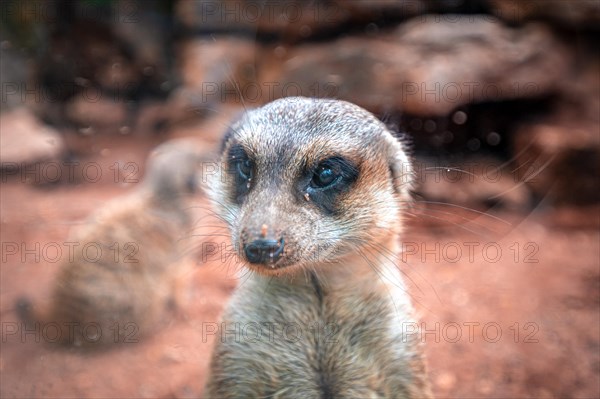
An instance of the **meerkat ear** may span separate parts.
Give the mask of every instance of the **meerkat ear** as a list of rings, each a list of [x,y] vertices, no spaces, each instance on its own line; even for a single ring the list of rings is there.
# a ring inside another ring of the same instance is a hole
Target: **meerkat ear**
[[[409,202],[411,201],[415,178],[413,165],[407,153],[406,146],[402,138],[398,139],[394,137],[390,132],[386,136],[386,140],[388,143],[388,163],[393,181],[394,188],[401,202]]]

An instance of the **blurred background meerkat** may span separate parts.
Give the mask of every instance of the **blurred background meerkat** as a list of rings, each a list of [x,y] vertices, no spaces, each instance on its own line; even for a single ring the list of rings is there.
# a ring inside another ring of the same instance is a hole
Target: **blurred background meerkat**
[[[201,158],[193,142],[186,140],[171,140],[157,147],[148,160],[145,178],[138,189],[129,195],[113,200],[97,211],[79,228],[72,233],[70,241],[76,243],[72,255],[61,267],[48,304],[33,305],[25,298],[19,300],[16,307],[19,315],[29,328],[42,328],[49,323],[60,329],[60,342],[77,346],[134,342],[158,328],[171,310],[181,305],[183,279],[189,268],[184,261],[186,251],[191,245],[190,237],[194,211],[192,198],[199,186]]]

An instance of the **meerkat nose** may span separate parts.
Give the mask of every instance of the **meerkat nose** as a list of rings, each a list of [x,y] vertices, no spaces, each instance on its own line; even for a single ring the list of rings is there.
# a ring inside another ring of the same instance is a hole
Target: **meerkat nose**
[[[273,240],[261,238],[253,241],[244,247],[244,252],[248,261],[254,264],[262,264],[273,263],[277,261],[283,252],[284,244],[283,236],[280,240]]]

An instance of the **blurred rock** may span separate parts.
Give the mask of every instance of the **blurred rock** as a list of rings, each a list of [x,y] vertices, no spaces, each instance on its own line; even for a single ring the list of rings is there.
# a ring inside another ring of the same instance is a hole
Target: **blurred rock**
[[[349,20],[351,13],[336,3],[320,0],[308,2],[297,0],[275,1],[260,1],[228,0],[221,1],[212,0],[178,1],[174,11],[178,22],[189,32],[210,34],[214,33],[219,34],[236,32],[254,36],[258,35],[278,37],[284,41],[295,41],[311,37],[324,31],[334,30],[343,23]]]
[[[350,17],[350,13],[330,2],[320,0],[308,2],[300,0],[286,0],[277,2],[271,1],[264,2],[263,9],[257,25],[258,32],[265,35],[276,36],[280,37],[284,42],[289,41],[296,41],[316,36],[324,32],[335,31],[339,26],[348,21]],[[250,1],[246,1],[247,6],[253,3]]]
[[[600,69],[600,58],[596,48],[588,52],[586,51],[577,61],[566,77],[559,82],[560,92],[560,99],[553,113],[554,117],[558,120],[583,122],[589,125],[600,126],[600,75],[598,72]]]
[[[140,83],[142,75],[135,64],[132,53],[126,44],[121,41],[109,26],[95,21],[79,20],[75,23],[69,24],[52,35],[49,48],[40,61],[40,79],[53,94],[53,98],[60,100],[66,100],[78,92],[90,87],[113,92],[123,96],[135,91]]]
[[[25,55],[19,52],[13,47],[13,43],[3,35],[0,38],[0,80],[2,87],[1,99],[0,103],[3,110],[24,105],[28,101],[35,100],[36,96],[33,92],[38,91],[39,87],[32,82],[32,63],[28,61]]]
[[[257,86],[255,82],[256,76],[257,49],[254,43],[250,40],[231,37],[212,37],[214,38],[195,39],[182,43],[179,53],[180,72],[184,89],[174,94],[190,109],[200,111],[205,107],[228,102],[241,103],[241,98],[248,99],[257,98],[256,92]]]
[[[211,112],[207,113],[206,118],[200,121],[185,123],[180,123],[170,127],[168,135],[169,139],[186,138],[192,138],[198,141],[199,145],[206,149],[206,151],[215,157],[219,155],[219,146],[224,135],[231,123],[231,121],[236,119],[244,110],[242,106],[231,104],[226,104]]]
[[[500,18],[512,22],[521,23],[525,21],[534,20],[545,20],[574,28],[578,30],[582,28],[589,28],[596,29],[600,20],[600,3],[596,0],[577,0],[573,1],[557,0],[489,0],[493,13]]]
[[[475,10],[480,10],[478,2],[468,2],[452,0],[412,0],[408,1],[388,0],[354,0],[350,1],[344,0],[334,0],[332,4],[350,13],[351,20],[354,22],[370,22],[376,24],[376,22],[381,20],[388,21],[391,19],[401,21],[412,17],[429,13],[449,12],[458,13],[467,12],[471,13]]]
[[[550,204],[559,204],[568,203],[581,205],[595,203],[600,201],[600,191],[597,186],[600,179],[600,124],[583,124],[573,121],[569,122],[541,123],[521,126],[514,135],[514,149],[520,177],[539,198]]]
[[[203,96],[201,89],[190,88],[183,86],[175,89],[171,92],[166,105],[166,109],[167,125],[171,126],[176,124],[189,122],[203,119],[207,114],[209,106],[202,100],[207,96]]]
[[[349,12],[353,20],[357,21],[374,20],[388,16],[393,16],[400,19],[413,17],[431,11],[432,7],[436,5],[435,3],[427,0],[405,1],[385,0],[381,1],[365,0],[346,1],[342,0],[334,0],[335,6],[340,8]],[[444,2],[439,2],[440,5]]]
[[[170,43],[170,17],[166,4],[158,0],[118,0],[114,6],[114,16],[110,19],[112,29],[131,54],[136,71],[141,74],[145,92],[150,90],[154,94],[165,94],[170,87],[169,75],[170,61],[169,47]]]
[[[559,82],[560,88],[559,96],[548,116],[531,122],[521,124],[516,130],[512,142],[520,174],[537,197],[552,205],[566,204],[585,205],[600,202],[600,193],[598,189],[600,178],[600,78],[598,72],[600,65],[600,59],[585,54],[582,62],[577,62],[566,77]]]
[[[499,101],[509,99],[543,97],[556,91],[557,82],[566,75],[572,54],[544,25],[532,24],[516,29],[505,27],[492,16],[429,15],[415,18],[399,27],[394,33],[375,39],[343,38],[331,43],[299,46],[287,52],[280,76],[274,67],[266,71],[262,81],[280,82],[281,87],[296,86],[303,95],[335,97],[352,101],[373,111],[390,109],[399,109],[412,114],[427,116],[443,116],[462,105],[485,101]]]
[[[483,16],[434,15],[415,19],[400,27],[393,36],[404,48],[395,73],[399,79],[405,101],[401,101],[406,111],[419,114],[430,113],[441,115],[447,114],[458,105],[484,101],[496,101],[509,99],[539,97],[552,93],[556,88],[556,81],[566,75],[572,55],[565,46],[551,31],[541,24],[531,24],[519,29],[512,29],[504,26],[493,17]]]
[[[2,169],[9,169],[14,170],[25,167],[29,165],[41,162],[54,161],[60,158],[65,152],[65,145],[62,136],[54,129],[44,124],[35,117],[28,109],[21,107],[0,114],[0,136],[2,144],[0,147],[0,156],[2,165]]]
[[[417,159],[415,165],[417,180],[417,194],[426,200],[478,209],[485,209],[492,207],[513,211],[527,211],[529,207],[530,194],[528,188],[519,180],[519,176],[500,160],[488,157],[471,157],[459,163],[444,163],[436,162],[426,159]]]
[[[170,122],[170,109],[169,104],[162,101],[144,101],[144,102],[137,104],[137,112],[135,116],[135,120],[130,124],[123,125],[119,129],[119,133],[122,135],[127,135],[131,133],[138,134],[145,136],[149,136],[153,134],[160,134],[164,133],[168,130]]]
[[[283,43],[290,43],[332,35],[342,32],[350,25],[358,26],[364,24],[368,33],[379,30],[378,24],[388,24],[392,21],[400,21],[429,12],[459,12],[472,10],[472,4],[454,0],[412,0],[408,1],[388,0],[317,0],[309,1],[295,0],[273,1],[237,0],[203,0],[199,1],[178,1],[175,8],[176,20],[189,33],[211,34],[238,33],[266,38],[276,38]]]
[[[98,91],[87,91],[77,95],[65,105],[65,110],[66,118],[77,126],[82,134],[103,133],[118,133],[120,128],[128,125],[128,113],[127,106],[123,101],[118,98],[114,98]]]
[[[553,228],[586,229],[600,230],[600,204],[591,204],[586,206],[576,205],[567,205],[554,207],[543,215],[547,218],[543,221]],[[597,304],[598,300],[595,301]]]
[[[389,58],[389,53],[398,53],[401,49],[390,43],[358,37],[348,37],[325,43],[309,44],[286,48],[279,46],[265,53],[272,59],[265,61],[265,65],[260,74],[260,87],[274,87],[269,91],[263,90],[263,102],[271,101],[277,98],[298,95],[314,97],[331,97],[351,101],[370,110],[375,111],[387,106],[391,107],[395,100],[396,90],[390,86],[393,82],[389,81],[389,71],[395,67]]]
[[[90,96],[78,95],[73,99],[65,104],[65,114],[68,121],[73,124],[79,135],[90,136],[98,134],[121,135],[139,135],[147,138],[165,133],[174,125],[192,120],[204,118],[204,114],[193,113],[189,103],[176,97],[166,101],[147,99],[137,102],[130,101],[126,102],[118,98],[112,98],[109,94],[97,92]]]
[[[249,17],[242,18],[239,12],[243,3],[236,0],[215,1],[211,0],[201,0],[199,1],[181,1],[177,2],[174,11],[177,22],[190,31],[222,32],[226,32],[230,30],[241,30],[252,29],[253,23]]]

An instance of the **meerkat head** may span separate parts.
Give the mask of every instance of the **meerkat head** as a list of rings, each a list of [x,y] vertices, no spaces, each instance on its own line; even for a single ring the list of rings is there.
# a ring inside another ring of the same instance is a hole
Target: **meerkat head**
[[[191,140],[183,139],[174,139],[166,142],[160,145],[153,150],[148,159],[146,169],[146,177],[144,183],[153,196],[166,201],[173,201],[190,194],[195,194],[199,189],[201,169],[201,156],[197,144]]]
[[[224,172],[210,180],[211,197],[231,230],[233,243],[239,255],[251,269],[266,274],[282,274],[304,267],[338,259],[384,236],[397,236],[401,211],[409,202],[412,180],[412,169],[402,145],[378,119],[361,107],[342,101],[293,97],[278,100],[244,114],[231,127],[223,139],[221,165]]]

